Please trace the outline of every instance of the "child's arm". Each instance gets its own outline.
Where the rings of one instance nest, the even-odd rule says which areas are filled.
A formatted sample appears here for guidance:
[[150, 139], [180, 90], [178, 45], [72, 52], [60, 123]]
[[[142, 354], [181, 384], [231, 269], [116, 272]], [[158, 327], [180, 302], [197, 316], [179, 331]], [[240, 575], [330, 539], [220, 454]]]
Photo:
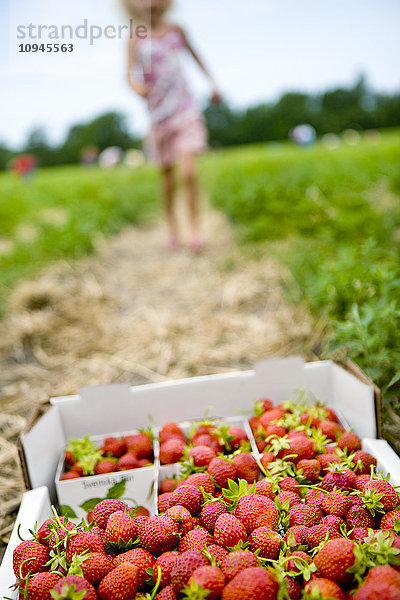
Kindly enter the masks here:
[[136, 60], [136, 41], [134, 38], [130, 38], [128, 44], [127, 74], [127, 78], [129, 86], [139, 95], [143, 98], [147, 97], [149, 92], [149, 88], [147, 84], [133, 76], [133, 68], [135, 64]]
[[216, 103], [221, 102], [221, 96], [218, 90], [218, 88], [214, 79], [202, 61], [197, 53], [189, 42], [186, 35], [184, 31], [181, 27], [177, 26], [177, 28], [181, 34], [184, 40], [186, 47], [193, 58], [203, 72], [209, 80], [213, 90], [212, 97], [212, 101]]

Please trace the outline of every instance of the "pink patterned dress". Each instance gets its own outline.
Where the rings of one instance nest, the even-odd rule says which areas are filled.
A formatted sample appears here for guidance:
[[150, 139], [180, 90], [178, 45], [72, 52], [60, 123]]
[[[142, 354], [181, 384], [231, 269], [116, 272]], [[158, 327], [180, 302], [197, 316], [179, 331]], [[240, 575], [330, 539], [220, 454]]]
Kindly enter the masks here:
[[179, 161], [185, 154], [196, 154], [205, 150], [207, 146], [207, 134], [202, 114], [198, 108], [190, 91], [183, 71], [181, 66], [179, 52], [186, 47], [185, 41], [179, 29], [171, 26], [162, 36], [155, 36], [137, 40], [137, 62], [143, 74], [144, 80], [150, 87], [147, 103], [151, 121], [151, 128], [148, 140], [148, 146], [150, 157], [156, 161], [161, 167], [168, 167]]

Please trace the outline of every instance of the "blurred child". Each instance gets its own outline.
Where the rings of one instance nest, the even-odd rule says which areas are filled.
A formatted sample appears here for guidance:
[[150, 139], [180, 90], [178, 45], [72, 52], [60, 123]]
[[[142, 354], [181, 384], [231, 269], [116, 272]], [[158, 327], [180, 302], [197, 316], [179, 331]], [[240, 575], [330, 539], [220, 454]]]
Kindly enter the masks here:
[[184, 31], [178, 26], [167, 21], [166, 16], [172, 0], [124, 0], [124, 4], [136, 23], [145, 25], [148, 31], [143, 37], [135, 36], [129, 40], [128, 55], [128, 81], [131, 88], [142, 97], [146, 99], [151, 122], [151, 128], [148, 140], [150, 151], [160, 168], [162, 176], [162, 193], [166, 212], [169, 234], [168, 246], [172, 249], [178, 249], [181, 244], [175, 212], [176, 188], [176, 165], [180, 168], [189, 211], [190, 235], [189, 247], [193, 250], [199, 250], [205, 245], [200, 230], [200, 203], [199, 184], [196, 166], [196, 155], [205, 150], [207, 145], [207, 134], [203, 118], [189, 90], [179, 59], [179, 52], [186, 48], [210, 81], [213, 90], [212, 101], [219, 102], [220, 96], [211, 76], [188, 41]]

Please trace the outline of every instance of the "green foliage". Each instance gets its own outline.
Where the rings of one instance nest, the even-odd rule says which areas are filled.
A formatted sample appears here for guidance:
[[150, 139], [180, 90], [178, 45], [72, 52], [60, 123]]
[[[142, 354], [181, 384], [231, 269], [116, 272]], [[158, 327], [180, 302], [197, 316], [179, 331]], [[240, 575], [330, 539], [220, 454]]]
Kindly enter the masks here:
[[8, 251], [0, 252], [1, 283], [0, 288], [0, 311], [4, 306], [5, 298], [14, 285], [23, 278], [32, 276], [51, 261], [67, 258], [76, 258], [94, 250], [99, 237], [119, 232], [125, 224], [142, 222], [156, 215], [159, 201], [157, 175], [153, 169], [146, 167], [131, 171], [122, 168], [109, 171], [92, 168], [64, 167], [40, 170], [33, 182], [25, 183], [9, 175], [0, 175], [0, 240], [7, 240], [10, 246]]

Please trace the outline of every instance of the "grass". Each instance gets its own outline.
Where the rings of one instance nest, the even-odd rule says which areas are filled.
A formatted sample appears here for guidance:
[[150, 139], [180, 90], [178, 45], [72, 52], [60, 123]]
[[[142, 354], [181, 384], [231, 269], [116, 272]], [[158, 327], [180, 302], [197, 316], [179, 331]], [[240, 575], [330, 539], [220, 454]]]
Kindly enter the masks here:
[[158, 211], [158, 180], [152, 168], [142, 168], [132, 172], [124, 169], [109, 171], [76, 167], [42, 169], [32, 181], [25, 183], [9, 174], [0, 175], [0, 270], [1, 274], [0, 295], [0, 311], [4, 309], [4, 303], [10, 291], [21, 279], [33, 276], [46, 265], [54, 260], [76, 258], [92, 251], [99, 236], [117, 233], [125, 224], [142, 222], [153, 217]]

